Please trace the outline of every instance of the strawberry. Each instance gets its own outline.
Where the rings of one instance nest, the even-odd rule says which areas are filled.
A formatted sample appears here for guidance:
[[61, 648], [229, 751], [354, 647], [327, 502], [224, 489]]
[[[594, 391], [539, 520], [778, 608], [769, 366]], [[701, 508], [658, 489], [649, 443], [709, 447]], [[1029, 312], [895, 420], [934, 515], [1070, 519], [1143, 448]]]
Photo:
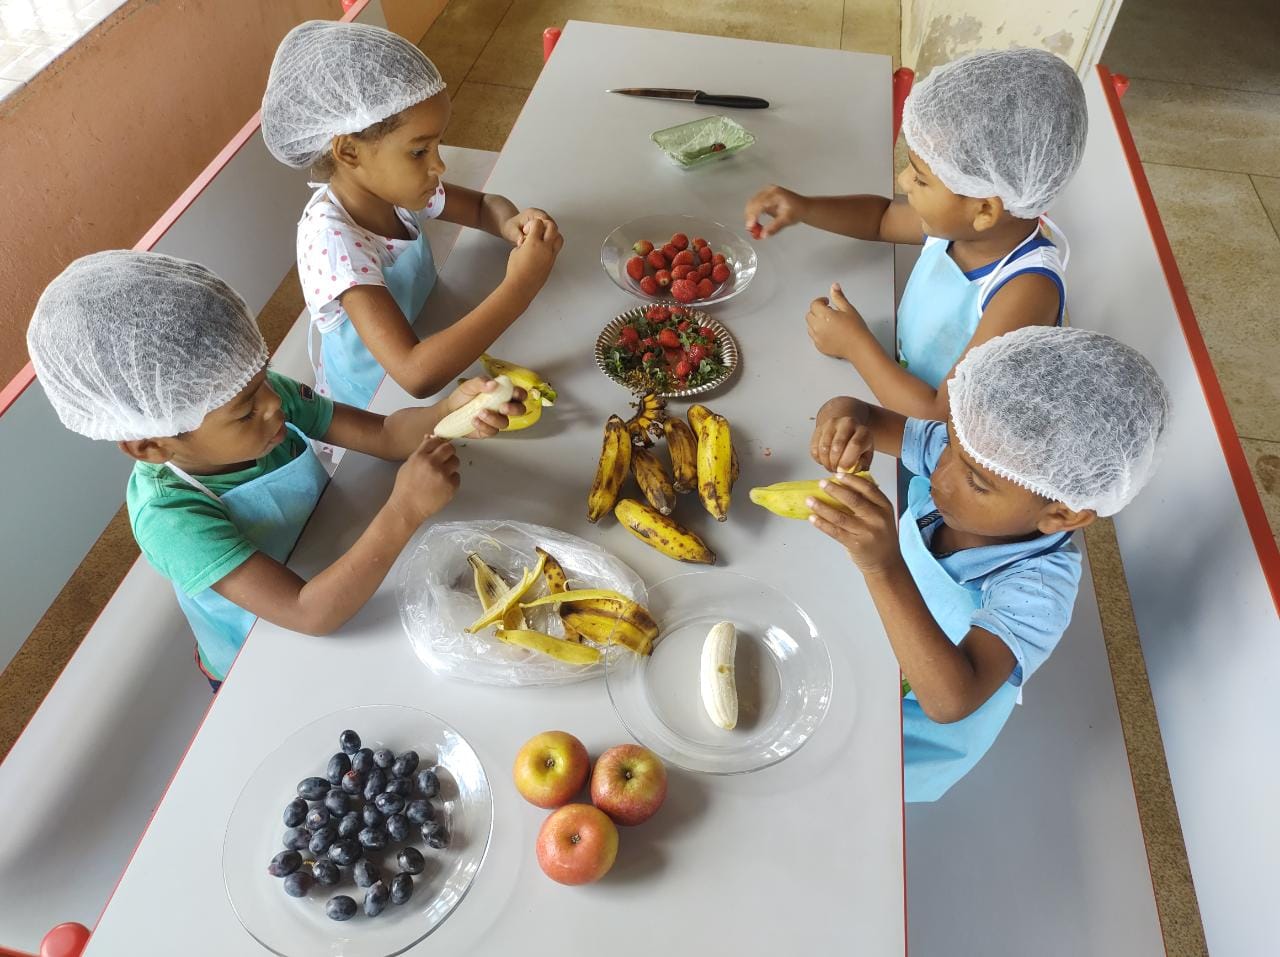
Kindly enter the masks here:
[[709, 354], [708, 348], [700, 344], [696, 344], [689, 347], [687, 354], [689, 360], [696, 368]]
[[712, 260], [713, 265], [725, 264], [728, 261], [724, 255], [725, 254], [717, 253], [713, 255]]
[[624, 343], [627, 342], [638, 342], [640, 338], [638, 332], [634, 326], [627, 325], [622, 328], [619, 335], [619, 340]]
[[665, 289], [671, 284], [672, 278], [671, 273], [665, 269], [661, 269], [656, 272], [654, 276], [655, 281], [659, 287]]
[[645, 262], [643, 258], [639, 256], [634, 256], [627, 260], [626, 265], [626, 271], [629, 277], [637, 281], [644, 277], [645, 273]]
[[710, 278], [714, 268], [709, 262], [705, 262], [699, 267], [698, 272], [699, 279], [706, 279]]
[[639, 281], [641, 291], [650, 296], [656, 296], [658, 293], [658, 286], [653, 276], [646, 276]]
[[639, 240], [632, 247], [635, 253], [642, 257], [647, 256], [654, 248], [653, 244], [647, 240]]
[[708, 245], [707, 240], [701, 237], [695, 237], [692, 241], [694, 247], [699, 248], [704, 247]]
[[656, 337], [650, 336], [641, 340], [640, 345], [647, 350], [651, 350], [657, 347], [657, 341]]
[[683, 249], [672, 260], [672, 266], [687, 265], [695, 265], [695, 260], [694, 253], [687, 249]]
[[661, 330], [658, 336], [658, 342], [665, 348], [681, 348], [681, 342], [676, 331], [669, 328]]
[[677, 305], [669, 306], [670, 317], [684, 317], [688, 315], [688, 311], [681, 306]]
[[675, 367], [675, 375], [680, 379], [687, 379], [693, 372], [696, 367], [687, 358], [678, 362]]
[[712, 259], [714, 254], [710, 246], [704, 246], [699, 248], [699, 255], [702, 263], [709, 263]]
[[750, 226], [748, 231], [753, 238], [757, 240], [762, 239], [763, 227], [757, 221]]
[[681, 279], [673, 282], [670, 289], [671, 295], [680, 302], [687, 303], [692, 301], [697, 298], [697, 285], [690, 279]]
[[726, 282], [732, 274], [728, 266], [721, 262], [713, 267], [711, 275], [711, 279], [718, 284]]
[[672, 263], [675, 257], [681, 251], [670, 242], [662, 247], [661, 251], [667, 263]]
[[697, 271], [691, 265], [678, 265], [671, 268], [671, 273], [673, 280], [686, 278]]
[[[687, 320], [681, 320], [677, 325], [677, 330], [680, 332], [687, 332], [691, 326], [691, 323]], [[674, 312], [673, 317], [674, 319]]]
[[655, 353], [650, 351], [644, 353], [642, 357], [642, 362], [647, 363], [651, 362], [655, 357]]
[[667, 268], [667, 263], [661, 252], [657, 250], [652, 250], [645, 256], [645, 261], [649, 266], [655, 270]]
[[679, 232], [672, 236], [671, 240], [671, 244], [677, 247], [678, 250], [685, 250], [689, 244], [689, 239], [687, 235]]
[[715, 294], [716, 286], [710, 278], [704, 278], [699, 281], [697, 288], [699, 298], [708, 298]]

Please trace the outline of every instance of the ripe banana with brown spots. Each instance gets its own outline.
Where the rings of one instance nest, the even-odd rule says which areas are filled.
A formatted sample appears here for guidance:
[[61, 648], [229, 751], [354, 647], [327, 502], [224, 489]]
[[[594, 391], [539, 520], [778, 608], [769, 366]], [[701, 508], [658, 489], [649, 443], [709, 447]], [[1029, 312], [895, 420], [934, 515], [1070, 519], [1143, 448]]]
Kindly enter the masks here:
[[691, 563], [714, 564], [716, 559], [715, 553], [694, 533], [645, 504], [631, 498], [624, 498], [618, 502], [614, 510], [616, 518], [628, 531], [655, 549], [677, 560]]
[[700, 419], [696, 432], [697, 440], [697, 486], [699, 497], [709, 513], [719, 521], [725, 521], [729, 510], [732, 486], [731, 469], [733, 451], [730, 427], [727, 419], [713, 412]]
[[601, 454], [594, 479], [588, 497], [588, 520], [593, 523], [613, 508], [621, 488], [630, 470], [632, 443], [624, 422], [619, 416], [613, 414], [606, 423]]
[[676, 505], [676, 495], [672, 482], [659, 458], [650, 449], [636, 446], [631, 453], [631, 466], [638, 485], [650, 505], [664, 515], [670, 515]]
[[[713, 413], [705, 405], [692, 405], [688, 411], [688, 421], [694, 435], [696, 436], [699, 424]], [[738, 481], [740, 470], [736, 447], [732, 449], [730, 473], [730, 488]]]
[[664, 423], [664, 432], [672, 466], [673, 486], [676, 492], [681, 494], [693, 491], [696, 486], [696, 458], [697, 444], [693, 431], [685, 421], [677, 417], [671, 416]]

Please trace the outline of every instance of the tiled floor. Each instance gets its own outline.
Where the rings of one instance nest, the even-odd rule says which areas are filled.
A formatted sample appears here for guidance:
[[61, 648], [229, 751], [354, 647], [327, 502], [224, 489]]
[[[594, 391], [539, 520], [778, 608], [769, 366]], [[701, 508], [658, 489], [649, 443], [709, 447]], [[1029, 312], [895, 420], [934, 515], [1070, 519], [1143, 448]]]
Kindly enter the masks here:
[[56, 57], [122, 4], [125, 0], [0, 0], [0, 99], [17, 90]]

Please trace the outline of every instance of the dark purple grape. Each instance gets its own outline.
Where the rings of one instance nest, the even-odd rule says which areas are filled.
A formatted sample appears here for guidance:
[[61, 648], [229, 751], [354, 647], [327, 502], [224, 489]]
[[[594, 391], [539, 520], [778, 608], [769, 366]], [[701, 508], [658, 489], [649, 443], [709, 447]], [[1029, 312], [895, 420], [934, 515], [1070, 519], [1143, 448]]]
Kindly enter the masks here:
[[348, 729], [342, 732], [339, 739], [341, 751], [345, 754], [349, 756], [353, 754], [361, 748], [361, 741], [359, 735], [353, 730]]
[[413, 847], [403, 847], [397, 854], [397, 863], [401, 871], [413, 875], [421, 874], [425, 866], [425, 859], [421, 852]]
[[344, 774], [351, 769], [352, 763], [350, 758], [347, 754], [340, 752], [334, 754], [329, 760], [326, 771], [326, 776], [330, 784], [335, 787], [339, 785]]
[[337, 832], [339, 838], [355, 838], [364, 825], [363, 824], [360, 813], [356, 811], [350, 811], [343, 816], [338, 825]]
[[364, 778], [361, 773], [353, 769], [349, 771], [342, 777], [341, 784], [341, 790], [350, 795], [357, 796], [361, 794], [363, 788]]
[[357, 841], [350, 839], [339, 839], [332, 844], [328, 851], [330, 860], [341, 866], [349, 866], [355, 863], [362, 855], [362, 847]]
[[362, 859], [356, 863], [353, 869], [353, 878], [358, 887], [367, 888], [382, 878], [379, 867], [368, 859]]
[[309, 801], [321, 800], [329, 788], [329, 782], [323, 777], [309, 777], [302, 780], [297, 786], [297, 793], [299, 797]]
[[394, 814], [386, 817], [385, 826], [388, 834], [392, 841], [398, 842], [406, 840], [408, 838], [410, 831], [409, 821], [404, 814]]
[[390, 896], [390, 891], [383, 882], [379, 881], [369, 887], [364, 897], [364, 912], [369, 917], [377, 917], [385, 908]]
[[434, 818], [434, 812], [428, 800], [418, 799], [408, 803], [404, 813], [408, 820], [414, 824], [421, 825]]
[[341, 880], [341, 872], [337, 865], [330, 860], [324, 859], [319, 859], [311, 863], [311, 868], [317, 884], [324, 886], [334, 886]]
[[351, 768], [358, 771], [362, 774], [366, 775], [375, 768], [372, 749], [362, 748], [351, 755]]
[[388, 834], [383, 828], [367, 827], [360, 831], [358, 838], [360, 845], [364, 848], [370, 850], [381, 850], [386, 848], [388, 843]]
[[411, 796], [413, 785], [411, 778], [393, 778], [385, 784], [384, 791], [387, 793], [395, 794], [407, 800]]
[[374, 762], [377, 767], [384, 770], [389, 768], [393, 765], [395, 758], [394, 753], [389, 749], [385, 748], [381, 748], [373, 752]]
[[284, 881], [284, 890], [290, 897], [301, 898], [306, 896], [314, 882], [313, 874], [306, 870], [298, 870], [286, 877]]
[[407, 873], [399, 873], [392, 880], [390, 884], [390, 896], [391, 902], [398, 905], [406, 903], [412, 895], [413, 889], [413, 880], [411, 875]]
[[384, 771], [375, 767], [368, 772], [364, 785], [363, 792], [363, 796], [366, 801], [372, 801], [378, 794], [382, 792], [386, 784], [386, 777]]
[[310, 833], [303, 827], [294, 827], [286, 830], [282, 839], [283, 847], [293, 850], [301, 850], [306, 848], [310, 839]]
[[347, 794], [339, 788], [336, 787], [329, 790], [324, 797], [324, 806], [334, 817], [340, 817], [346, 813], [349, 808], [349, 798]]
[[293, 798], [286, 807], [283, 813], [283, 822], [288, 827], [295, 827], [302, 824], [308, 809], [307, 803], [300, 798]]
[[295, 850], [284, 850], [274, 856], [268, 866], [268, 873], [275, 877], [285, 877], [297, 871], [302, 863], [302, 856]]
[[378, 810], [385, 815], [399, 813], [405, 810], [405, 801], [403, 797], [392, 793], [384, 792], [377, 795], [374, 800], [374, 804]]
[[410, 750], [400, 755], [395, 761], [392, 766], [392, 773], [394, 777], [411, 777], [419, 765], [419, 757], [416, 751]]
[[429, 799], [438, 795], [439, 791], [439, 782], [438, 777], [435, 771], [431, 769], [423, 769], [417, 772], [416, 780], [417, 788], [422, 797]]
[[442, 849], [447, 846], [448, 839], [446, 830], [441, 822], [433, 820], [423, 825], [421, 829], [422, 836], [427, 846], [433, 849]]
[[314, 855], [318, 856], [324, 854], [338, 837], [336, 825], [329, 824], [313, 832], [308, 843], [308, 850]]
[[311, 809], [307, 815], [305, 821], [305, 826], [308, 830], [313, 832], [327, 826], [330, 822], [331, 813], [324, 805], [319, 805]]
[[326, 915], [331, 919], [337, 921], [345, 921], [355, 916], [358, 908], [356, 902], [350, 897], [346, 895], [337, 895], [329, 900], [326, 905]]

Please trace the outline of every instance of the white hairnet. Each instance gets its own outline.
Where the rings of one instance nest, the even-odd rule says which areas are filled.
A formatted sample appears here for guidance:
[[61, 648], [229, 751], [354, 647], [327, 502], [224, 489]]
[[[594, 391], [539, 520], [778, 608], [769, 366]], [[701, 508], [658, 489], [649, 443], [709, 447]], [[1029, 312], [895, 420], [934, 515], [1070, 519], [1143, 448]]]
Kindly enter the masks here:
[[1087, 134], [1087, 110], [1082, 85], [1068, 63], [1044, 50], [1014, 49], [973, 55], [938, 68], [912, 90], [904, 106], [902, 129], [907, 145], [924, 160], [947, 188], [958, 195], [980, 198], [998, 196], [1012, 216], [1029, 219], [1041, 216], [1069, 181], [1081, 161]]
[[1106, 335], [1082, 329], [1033, 326], [999, 336], [972, 349], [958, 365], [949, 385], [952, 426], [961, 445], [979, 464], [1025, 488], [1077, 511], [1091, 509], [1102, 517], [1116, 513], [1134, 497], [1154, 473], [1169, 413], [1168, 393], [1154, 368], [1139, 352]]
[[312, 166], [335, 136], [359, 132], [441, 92], [446, 84], [433, 63], [413, 44], [388, 30], [361, 24], [311, 20], [294, 28], [282, 40], [271, 67], [261, 109], [262, 132], [268, 149], [279, 161], [297, 169]]
[[37, 378], [65, 427], [94, 439], [125, 440], [172, 436], [198, 428], [207, 413], [234, 398], [267, 363], [267, 347], [242, 298], [204, 266], [159, 254], [121, 250], [101, 252], [77, 259], [49, 284], [39, 299], [26, 337]]

